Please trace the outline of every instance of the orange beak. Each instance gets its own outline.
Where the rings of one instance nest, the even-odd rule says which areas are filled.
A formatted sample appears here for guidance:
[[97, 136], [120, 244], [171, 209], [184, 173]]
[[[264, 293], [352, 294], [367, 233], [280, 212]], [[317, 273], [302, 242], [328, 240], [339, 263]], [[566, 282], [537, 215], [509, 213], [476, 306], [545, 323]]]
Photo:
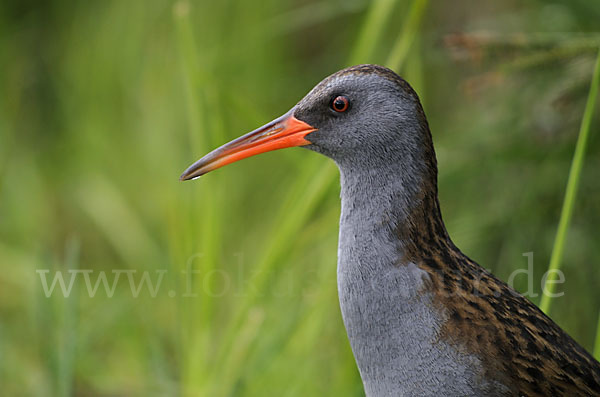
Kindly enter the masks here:
[[296, 146], [303, 146], [311, 143], [304, 138], [310, 133], [316, 131], [316, 129], [304, 122], [295, 118], [291, 109], [288, 113], [257, 129], [230, 142], [214, 150], [193, 164], [181, 175], [180, 180], [186, 180], [195, 179], [209, 172], [226, 165], [264, 152]]

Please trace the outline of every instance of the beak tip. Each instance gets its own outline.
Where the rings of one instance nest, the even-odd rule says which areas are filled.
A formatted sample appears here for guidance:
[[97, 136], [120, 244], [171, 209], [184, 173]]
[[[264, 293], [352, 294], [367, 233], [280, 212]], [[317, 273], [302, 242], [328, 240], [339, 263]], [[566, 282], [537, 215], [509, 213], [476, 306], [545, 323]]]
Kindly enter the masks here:
[[179, 180], [183, 182], [184, 181], [186, 181], [190, 179], [189, 173], [186, 170], [179, 178]]
[[205, 173], [196, 174], [192, 172], [186, 171], [179, 177], [179, 180], [183, 182], [185, 181], [194, 180], [200, 178]]

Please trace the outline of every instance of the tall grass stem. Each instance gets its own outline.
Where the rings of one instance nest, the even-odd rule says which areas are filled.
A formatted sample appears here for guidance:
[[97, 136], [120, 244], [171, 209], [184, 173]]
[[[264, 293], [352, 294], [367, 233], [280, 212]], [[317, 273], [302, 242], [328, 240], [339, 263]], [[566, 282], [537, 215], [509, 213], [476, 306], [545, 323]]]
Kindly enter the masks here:
[[554, 291], [557, 272], [560, 268], [566, 239], [567, 232], [573, 212], [577, 190], [582, 171], [592, 118], [595, 107], [598, 90], [600, 86], [600, 50], [599, 50], [594, 69], [590, 86], [590, 90], [583, 115], [578, 138], [570, 170], [563, 204], [558, 227], [552, 252], [546, 280], [540, 305], [540, 309], [546, 313], [550, 311], [551, 303], [550, 298]]
[[400, 73], [407, 57], [409, 51], [419, 31], [420, 23], [421, 21], [428, 3], [428, 0], [413, 0], [408, 16], [402, 28], [386, 62], [386, 66]]
[[349, 64], [353, 65], [366, 62], [371, 56], [378, 43], [384, 28], [388, 20], [396, 0], [374, 0], [359, 34], [358, 39], [349, 59]]
[[595, 341], [593, 354], [596, 359], [600, 361], [600, 314], [599, 312], [598, 318], [598, 322], [596, 332], [596, 336]]

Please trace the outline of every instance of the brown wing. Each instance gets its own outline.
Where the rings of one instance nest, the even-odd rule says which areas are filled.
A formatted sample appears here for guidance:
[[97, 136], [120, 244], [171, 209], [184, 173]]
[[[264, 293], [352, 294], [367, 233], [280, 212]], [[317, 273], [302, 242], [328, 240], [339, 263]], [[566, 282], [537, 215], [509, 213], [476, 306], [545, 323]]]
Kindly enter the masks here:
[[447, 319], [440, 337], [460, 348], [479, 356], [486, 367], [486, 377], [496, 380], [509, 387], [516, 395], [533, 396], [600, 396], [600, 364], [536, 306], [505, 283], [495, 277], [463, 254], [449, 240], [443, 241], [429, 258], [421, 258], [420, 266], [431, 275], [432, 288], [442, 309], [446, 311]]

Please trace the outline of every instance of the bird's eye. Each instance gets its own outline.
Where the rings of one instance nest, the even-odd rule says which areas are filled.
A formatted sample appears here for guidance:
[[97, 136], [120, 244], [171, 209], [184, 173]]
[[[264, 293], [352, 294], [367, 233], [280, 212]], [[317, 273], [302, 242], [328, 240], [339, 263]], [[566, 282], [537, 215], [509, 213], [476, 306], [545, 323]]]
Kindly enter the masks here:
[[336, 111], [337, 112], [345, 112], [349, 107], [349, 101], [347, 97], [343, 96], [338, 96], [332, 101], [331, 105], [332, 109]]

